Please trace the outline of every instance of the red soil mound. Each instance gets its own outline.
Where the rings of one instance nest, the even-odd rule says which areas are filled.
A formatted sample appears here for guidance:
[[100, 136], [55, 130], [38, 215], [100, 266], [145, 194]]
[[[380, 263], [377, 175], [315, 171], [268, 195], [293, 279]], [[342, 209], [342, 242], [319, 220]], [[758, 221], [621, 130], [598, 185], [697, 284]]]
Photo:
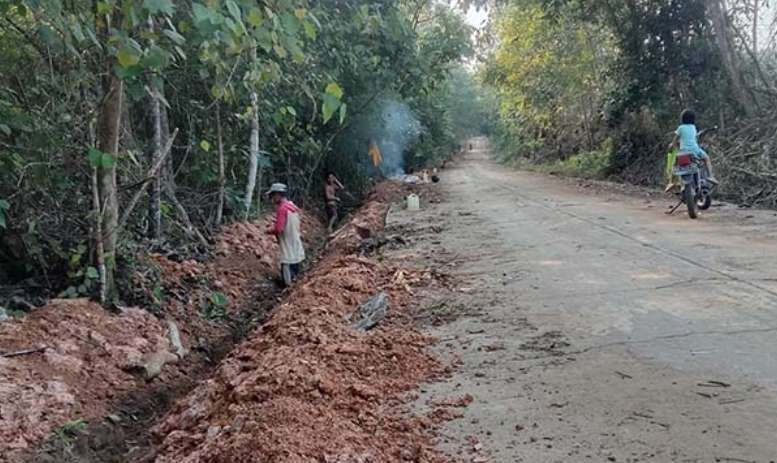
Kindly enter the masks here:
[[[351, 255], [363, 235], [378, 233], [383, 228], [388, 202], [374, 201], [365, 206], [346, 227], [335, 235], [327, 256], [289, 295], [264, 326], [258, 329], [223, 362], [214, 377], [193, 391], [156, 428], [161, 444], [157, 463], [298, 462], [381, 462], [404, 461], [431, 462], [446, 461], [431, 447], [429, 431], [432, 419], [411, 417], [404, 412], [404, 398], [421, 382], [442, 375], [446, 371], [425, 351], [431, 340], [418, 332], [409, 314], [411, 301], [408, 282], [423, 280], [400, 275], [396, 268]], [[346, 319], [362, 303], [380, 291], [387, 291], [391, 304], [388, 317], [375, 329], [366, 333], [356, 331]], [[393, 187], [382, 198], [392, 197], [399, 188]]]
[[0, 324], [0, 348], [4, 352], [13, 352], [34, 347], [47, 347], [44, 352], [10, 358], [0, 358], [0, 461], [17, 461], [18, 455], [31, 444], [47, 437], [53, 429], [77, 418], [86, 418], [105, 415], [107, 405], [114, 397], [139, 386], [139, 375], [132, 374], [155, 352], [170, 349], [164, 325], [150, 313], [137, 309], [130, 309], [118, 316], [110, 314], [97, 304], [79, 298], [79, 300], [55, 300], [22, 320]]

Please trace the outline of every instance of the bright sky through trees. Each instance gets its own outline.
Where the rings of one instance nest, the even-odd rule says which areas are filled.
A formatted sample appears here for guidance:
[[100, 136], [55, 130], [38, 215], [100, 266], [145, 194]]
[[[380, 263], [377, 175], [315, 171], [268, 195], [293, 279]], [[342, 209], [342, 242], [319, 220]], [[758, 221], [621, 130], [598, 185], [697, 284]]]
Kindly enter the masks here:
[[482, 8], [478, 10], [475, 6], [471, 6], [467, 12], [466, 17], [467, 22], [472, 26], [478, 28], [478, 29], [483, 27], [488, 17], [488, 14], [486, 10]]

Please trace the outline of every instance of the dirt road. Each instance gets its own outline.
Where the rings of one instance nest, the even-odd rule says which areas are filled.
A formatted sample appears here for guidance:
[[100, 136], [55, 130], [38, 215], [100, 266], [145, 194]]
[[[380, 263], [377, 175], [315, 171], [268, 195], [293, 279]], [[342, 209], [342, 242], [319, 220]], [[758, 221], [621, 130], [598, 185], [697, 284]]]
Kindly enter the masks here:
[[453, 273], [459, 280], [455, 292], [425, 294], [424, 317], [437, 322], [430, 330], [441, 339], [440, 354], [461, 364], [451, 380], [426, 387], [418, 403], [420, 409], [439, 398], [470, 394], [475, 398], [462, 417], [443, 427], [439, 445], [471, 462], [777, 462], [777, 215], [772, 212], [739, 210], [734, 207], [715, 207], [696, 222], [679, 213], [671, 217], [662, 213], [671, 200], [660, 196], [647, 197], [578, 187], [574, 182], [512, 171], [490, 161], [486, 143], [480, 139], [475, 149], [445, 174], [441, 188], [445, 200], [416, 215], [397, 210], [389, 216], [389, 229], [417, 231], [410, 249], [395, 251], [398, 256]]

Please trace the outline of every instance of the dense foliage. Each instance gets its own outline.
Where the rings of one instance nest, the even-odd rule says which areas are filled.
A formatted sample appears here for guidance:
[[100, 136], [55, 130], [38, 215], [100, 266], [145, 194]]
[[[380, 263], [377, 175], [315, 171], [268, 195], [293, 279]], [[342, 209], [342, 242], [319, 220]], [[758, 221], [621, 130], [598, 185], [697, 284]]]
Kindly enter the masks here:
[[369, 177], [381, 173], [368, 163], [369, 136], [360, 138], [359, 126], [384, 124], [380, 117], [386, 102], [401, 104], [419, 124], [419, 132], [399, 153], [412, 165], [426, 164], [447, 155], [458, 142], [449, 78], [470, 49], [470, 31], [459, 14], [448, 7], [421, 0], [386, 1], [378, 0], [203, 0], [180, 2], [169, 0], [0, 0], [0, 280], [4, 283], [41, 285], [70, 294], [100, 295], [105, 300], [116, 298], [115, 270], [125, 278], [137, 251], [153, 249], [177, 256], [207, 248], [209, 233], [226, 220], [244, 220], [261, 210], [261, 193], [271, 181], [288, 182], [293, 197], [302, 203], [318, 197], [324, 171], [334, 168], [355, 192], [369, 184]]
[[505, 159], [549, 163], [568, 173], [583, 165], [586, 175], [613, 176], [639, 183], [661, 182], [662, 165], [668, 144], [683, 109], [690, 108], [697, 112], [699, 128], [721, 126], [717, 140], [708, 140], [712, 157], [720, 165], [719, 174], [725, 180], [721, 192], [742, 202], [777, 205], [775, 190], [775, 106], [777, 95], [777, 8], [764, 0], [649, 0], [643, 1], [513, 0], [490, 2], [492, 10], [492, 27], [495, 37], [481, 75], [499, 97], [500, 113], [496, 140]]

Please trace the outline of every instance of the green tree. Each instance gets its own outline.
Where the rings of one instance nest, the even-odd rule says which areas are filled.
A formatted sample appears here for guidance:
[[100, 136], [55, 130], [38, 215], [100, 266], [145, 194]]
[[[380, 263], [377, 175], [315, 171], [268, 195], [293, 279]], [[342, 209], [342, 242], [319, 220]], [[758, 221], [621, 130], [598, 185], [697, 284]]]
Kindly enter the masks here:
[[405, 153], [421, 162], [443, 154], [451, 143], [450, 113], [443, 103], [449, 73], [469, 47], [467, 26], [449, 9], [427, 1], [273, 1], [217, 0], [178, 2], [167, 0], [115, 0], [60, 2], [52, 0], [0, 0], [0, 195], [3, 225], [0, 229], [0, 250], [5, 262], [21, 262], [11, 270], [15, 278], [40, 277], [56, 290], [69, 286], [73, 267], [99, 266], [105, 301], [112, 300], [117, 291], [112, 276], [119, 275], [118, 285], [126, 285], [123, 271], [134, 265], [133, 255], [146, 249], [145, 238], [151, 237], [155, 246], [206, 249], [205, 236], [214, 224], [241, 218], [255, 209], [256, 199], [267, 177], [287, 182], [296, 198], [314, 190], [322, 169], [340, 163], [350, 185], [366, 184], [370, 172], [363, 168], [365, 143], [343, 150], [350, 129], [375, 112], [380, 99], [390, 96], [409, 106], [424, 123], [424, 142]]

